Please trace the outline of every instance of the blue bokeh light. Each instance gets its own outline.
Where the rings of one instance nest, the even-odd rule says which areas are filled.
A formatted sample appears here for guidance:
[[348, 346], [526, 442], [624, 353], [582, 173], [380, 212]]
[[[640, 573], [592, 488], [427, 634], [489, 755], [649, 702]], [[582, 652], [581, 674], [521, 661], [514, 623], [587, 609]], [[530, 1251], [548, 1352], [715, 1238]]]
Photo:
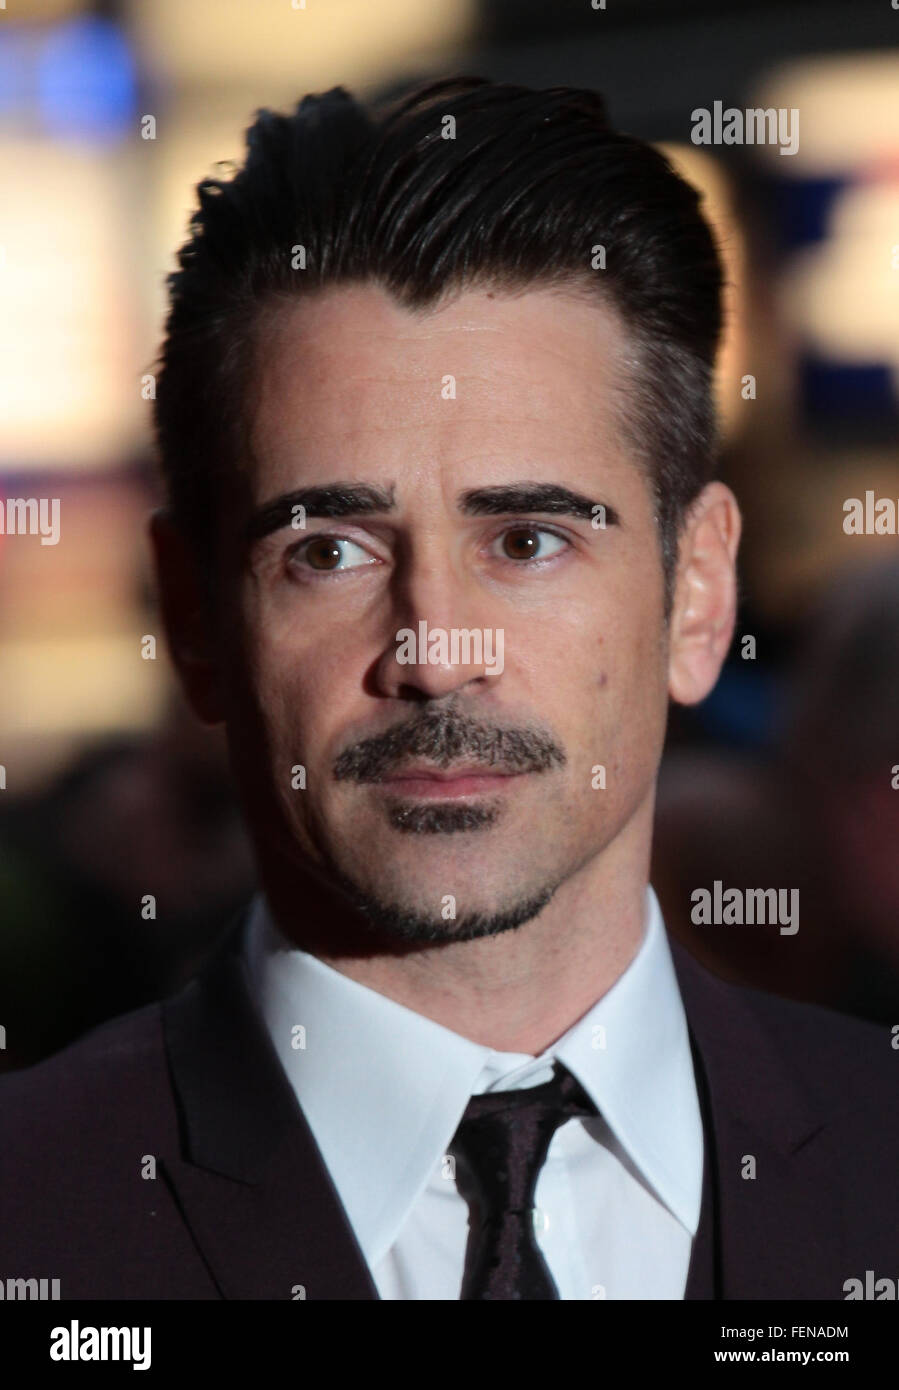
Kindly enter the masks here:
[[136, 103], [136, 71], [131, 49], [123, 32], [109, 21], [96, 17], [82, 17], [56, 27], [39, 47], [35, 74], [37, 99], [43, 126], [56, 137], [110, 141], [120, 139], [132, 128]]

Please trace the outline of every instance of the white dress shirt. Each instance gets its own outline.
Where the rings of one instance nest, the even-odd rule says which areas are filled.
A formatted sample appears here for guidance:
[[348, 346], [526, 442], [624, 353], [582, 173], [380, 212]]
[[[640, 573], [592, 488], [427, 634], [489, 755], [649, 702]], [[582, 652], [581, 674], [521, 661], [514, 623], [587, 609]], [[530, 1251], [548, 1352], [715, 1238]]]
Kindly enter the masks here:
[[598, 1118], [569, 1120], [557, 1128], [536, 1187], [535, 1233], [562, 1299], [682, 1299], [701, 1205], [703, 1132], [685, 1016], [656, 895], [647, 887], [644, 937], [636, 957], [610, 990], [541, 1056], [493, 1051], [355, 981], [288, 943], [257, 896], [248, 923], [245, 952], [252, 994], [323, 1157], [382, 1299], [458, 1300], [468, 1235], [468, 1206], [456, 1188], [446, 1154], [471, 1094], [537, 1085], [550, 1079], [555, 1058], [572, 1072], [598, 1108]]

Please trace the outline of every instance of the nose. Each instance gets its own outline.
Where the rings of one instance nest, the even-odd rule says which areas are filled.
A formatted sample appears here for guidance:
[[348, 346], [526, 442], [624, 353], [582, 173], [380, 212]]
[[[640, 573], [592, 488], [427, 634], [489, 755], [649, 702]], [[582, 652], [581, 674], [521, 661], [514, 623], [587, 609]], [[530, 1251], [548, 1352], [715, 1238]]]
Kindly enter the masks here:
[[395, 698], [440, 699], [474, 684], [493, 685], [501, 671], [502, 635], [496, 627], [484, 625], [483, 605], [475, 603], [471, 594], [465, 595], [464, 586], [448, 575], [440, 578], [432, 571], [428, 574], [420, 572], [406, 583], [404, 600], [396, 606], [396, 626], [377, 664], [376, 678], [380, 694]]

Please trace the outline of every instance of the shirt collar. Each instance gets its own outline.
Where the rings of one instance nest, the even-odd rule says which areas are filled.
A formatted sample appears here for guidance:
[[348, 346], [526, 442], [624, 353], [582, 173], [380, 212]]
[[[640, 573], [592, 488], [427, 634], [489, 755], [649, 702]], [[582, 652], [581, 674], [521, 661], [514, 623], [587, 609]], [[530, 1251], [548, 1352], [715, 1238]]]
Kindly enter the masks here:
[[444, 1155], [472, 1093], [538, 1084], [548, 1078], [555, 1058], [576, 1076], [641, 1175], [692, 1236], [696, 1231], [701, 1203], [702, 1127], [686, 1021], [659, 906], [651, 886], [647, 888], [644, 938], [634, 959], [608, 992], [540, 1057], [496, 1051], [474, 1042], [359, 983], [288, 943], [273, 921], [261, 896], [255, 899], [248, 924], [245, 949], [252, 992], [368, 1262], [372, 1267], [390, 1250], [408, 1214]]

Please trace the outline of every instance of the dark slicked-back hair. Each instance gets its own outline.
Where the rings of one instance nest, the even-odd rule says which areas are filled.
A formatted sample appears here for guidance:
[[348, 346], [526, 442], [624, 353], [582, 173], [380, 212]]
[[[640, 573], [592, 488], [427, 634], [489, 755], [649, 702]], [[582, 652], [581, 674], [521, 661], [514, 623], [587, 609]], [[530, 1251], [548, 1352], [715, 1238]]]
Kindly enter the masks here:
[[155, 401], [155, 423], [169, 502], [182, 526], [208, 556], [222, 489], [248, 459], [249, 411], [261, 310], [279, 301], [354, 280], [378, 283], [408, 310], [435, 308], [458, 291], [482, 286], [516, 293], [532, 285], [590, 292], [617, 309], [628, 330], [626, 433], [654, 489], [663, 566], [669, 591], [684, 511], [714, 473], [715, 437], [712, 373], [720, 328], [721, 267], [712, 234], [699, 208], [699, 195], [651, 145], [613, 129], [598, 93], [568, 88], [534, 90], [473, 77], [453, 77], [423, 85], [388, 106], [365, 108], [341, 87], [304, 98], [289, 116], [261, 110], [247, 133], [247, 161], [233, 176], [199, 183], [199, 204], [169, 283], [171, 301]]

